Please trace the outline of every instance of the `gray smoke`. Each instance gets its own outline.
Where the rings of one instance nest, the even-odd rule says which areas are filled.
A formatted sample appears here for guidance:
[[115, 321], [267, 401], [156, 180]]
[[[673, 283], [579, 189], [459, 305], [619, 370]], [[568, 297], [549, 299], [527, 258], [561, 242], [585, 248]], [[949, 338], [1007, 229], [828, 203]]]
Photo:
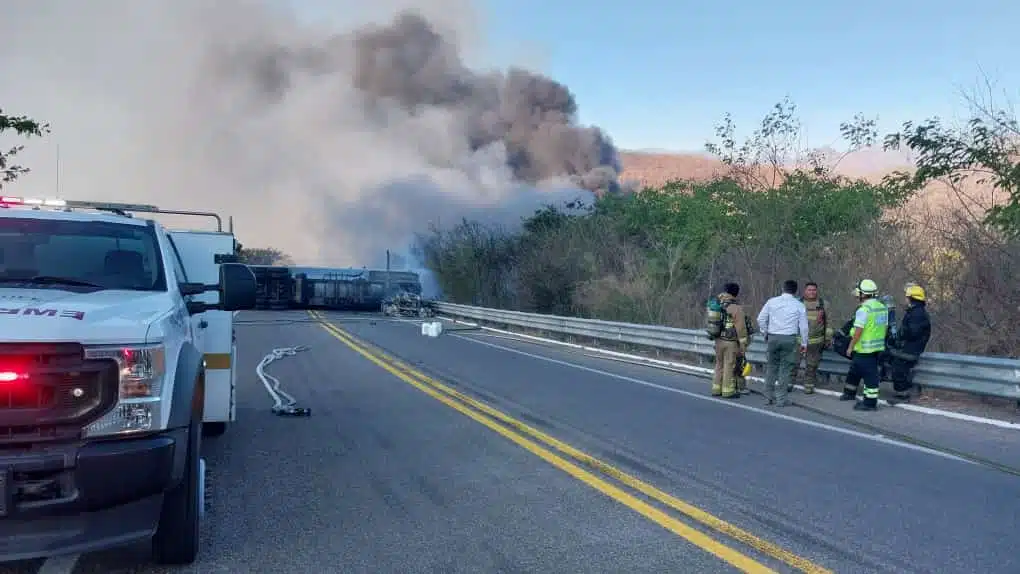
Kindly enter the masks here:
[[[386, 249], [406, 249], [414, 233], [472, 218], [511, 226], [542, 205], [619, 191], [616, 148], [599, 129], [577, 125], [577, 103], [568, 88], [545, 76], [515, 67], [505, 71], [478, 71], [465, 64], [466, 31], [476, 28], [470, 21], [449, 21], [443, 15], [469, 13], [468, 7], [399, 1], [391, 14], [365, 14], [364, 3], [337, 3], [350, 22], [330, 26], [302, 24], [277, 6], [246, 0], [153, 0], [143, 3], [97, 0], [86, 7], [71, 0], [33, 0], [8, 9], [0, 26], [0, 69], [20, 81], [0, 85], [3, 108], [33, 115], [53, 123], [52, 143], [61, 143], [61, 188], [65, 197], [146, 202], [181, 209], [212, 209], [234, 215], [240, 240], [249, 245], [277, 246], [307, 264], [378, 265]], [[34, 144], [21, 157], [36, 170], [21, 185], [25, 193], [52, 195], [51, 147]]]

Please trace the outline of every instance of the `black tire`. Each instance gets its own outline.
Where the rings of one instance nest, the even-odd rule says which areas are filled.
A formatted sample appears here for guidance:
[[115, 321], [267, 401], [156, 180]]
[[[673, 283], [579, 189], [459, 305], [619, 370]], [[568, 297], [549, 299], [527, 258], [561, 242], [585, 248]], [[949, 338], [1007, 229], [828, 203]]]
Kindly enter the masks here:
[[159, 524], [152, 541], [153, 558], [156, 563], [166, 565], [184, 565], [191, 564], [196, 560], [199, 546], [200, 504], [199, 484], [202, 424], [197, 420], [193, 420], [189, 429], [185, 470], [180, 484], [165, 493]]
[[202, 424], [202, 433], [203, 437], [217, 437], [223, 435], [227, 429], [227, 422], [208, 422]]

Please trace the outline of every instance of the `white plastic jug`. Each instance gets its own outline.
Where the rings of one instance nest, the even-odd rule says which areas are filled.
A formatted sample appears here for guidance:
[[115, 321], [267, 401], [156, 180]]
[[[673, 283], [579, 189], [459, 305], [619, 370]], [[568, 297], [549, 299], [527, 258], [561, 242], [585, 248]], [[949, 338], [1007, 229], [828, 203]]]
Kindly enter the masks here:
[[421, 324], [422, 330], [422, 335], [434, 338], [439, 337], [443, 331], [443, 327], [441, 322], [436, 321], [432, 322], [425, 322]]

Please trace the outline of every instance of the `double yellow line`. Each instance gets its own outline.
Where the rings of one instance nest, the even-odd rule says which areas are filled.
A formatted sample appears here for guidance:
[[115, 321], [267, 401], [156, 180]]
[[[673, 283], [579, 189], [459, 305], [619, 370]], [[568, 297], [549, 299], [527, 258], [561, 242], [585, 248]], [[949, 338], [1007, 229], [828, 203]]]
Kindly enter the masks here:
[[439, 382], [399, 360], [359, 340], [327, 321], [320, 313], [312, 311], [311, 315], [334, 337], [376, 365], [445, 405], [485, 426], [578, 480], [633, 510], [648, 519], [744, 572], [753, 573], [774, 573], [773, 569], [699, 531], [673, 516], [589, 471], [583, 465], [715, 531], [803, 572], [813, 574], [833, 574], [829, 570], [746, 531], [652, 486], [612, 466], [510, 416]]

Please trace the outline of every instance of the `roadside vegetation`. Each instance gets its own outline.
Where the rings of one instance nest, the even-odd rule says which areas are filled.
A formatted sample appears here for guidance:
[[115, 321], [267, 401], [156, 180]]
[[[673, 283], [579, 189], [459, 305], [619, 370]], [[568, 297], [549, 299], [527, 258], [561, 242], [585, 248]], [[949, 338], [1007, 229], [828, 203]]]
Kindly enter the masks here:
[[[874, 146], [909, 150], [915, 166], [908, 172], [894, 172], [879, 180], [851, 179], [838, 174], [839, 158], [798, 149], [801, 132], [794, 105], [787, 100], [776, 104], [749, 138], [739, 142], [731, 119], [724, 117], [707, 149], [721, 160], [726, 170], [709, 181], [671, 181], [662, 187], [599, 196], [593, 203], [553, 204], [525, 219], [519, 228], [507, 229], [465, 220], [419, 237], [417, 252], [449, 301], [508, 309], [697, 328], [701, 325], [704, 300], [729, 279], [742, 284], [741, 298], [754, 312], [788, 278], [817, 281], [837, 320], [853, 311], [850, 290], [859, 278], [870, 277], [897, 300], [906, 281], [918, 281], [927, 288], [935, 330], [929, 350], [1020, 357], [1020, 217], [1020, 128], [1015, 115], [986, 101], [970, 99], [972, 119], [959, 127], [936, 119], [904, 124], [899, 132], [879, 138], [873, 121], [860, 116], [840, 127], [849, 151]], [[43, 137], [50, 126], [26, 116], [8, 115], [0, 108], [0, 136]], [[275, 248], [238, 248], [242, 262], [272, 266], [291, 264], [291, 258]], [[14, 162], [22, 144], [0, 151], [0, 190], [30, 170]]]
[[1016, 325], [1020, 323], [1020, 130], [1014, 115], [971, 99], [973, 118], [964, 126], [951, 126], [937, 119], [904, 124], [899, 132], [880, 138], [873, 121], [860, 116], [840, 127], [850, 151], [872, 146], [908, 150], [915, 164], [910, 172], [896, 172], [874, 181], [847, 178], [837, 174], [839, 158], [800, 150], [801, 132], [792, 102], [778, 102], [747, 141], [737, 141], [735, 125], [725, 117], [708, 149], [724, 163], [726, 171], [709, 181], [677, 181], [631, 194], [604, 195], [590, 205], [551, 205], [525, 220], [519, 230], [493, 227], [466, 220], [451, 228], [435, 229], [419, 239], [418, 251], [449, 301], [508, 309], [695, 328], [701, 327], [704, 300], [731, 279], [742, 284], [741, 297], [755, 312], [786, 278], [818, 282], [837, 319], [850, 316], [854, 305], [850, 293], [858, 278], [871, 278], [900, 302], [904, 283], [915, 280], [926, 286], [936, 331], [928, 350], [1006, 356], [1020, 356]]

